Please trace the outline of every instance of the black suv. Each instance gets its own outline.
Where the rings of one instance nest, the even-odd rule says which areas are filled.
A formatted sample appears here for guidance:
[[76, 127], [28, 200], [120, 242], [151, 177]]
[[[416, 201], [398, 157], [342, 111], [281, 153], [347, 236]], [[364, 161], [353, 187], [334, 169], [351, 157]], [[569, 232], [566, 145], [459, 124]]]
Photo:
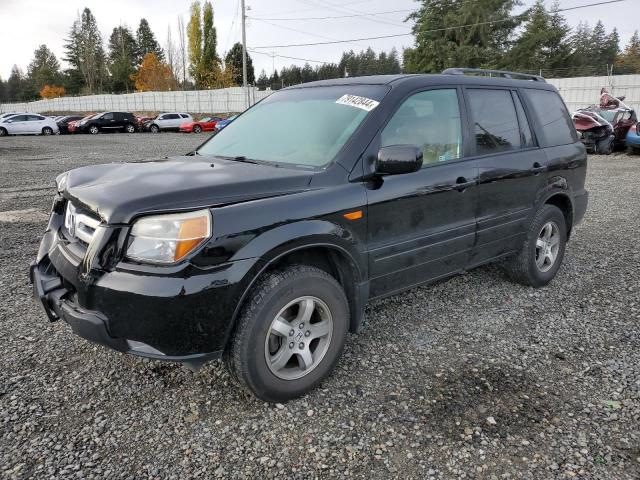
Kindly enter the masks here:
[[135, 116], [129, 112], [107, 112], [97, 114], [90, 118], [79, 122], [77, 127], [80, 132], [87, 133], [96, 134], [100, 132], [109, 132], [118, 131], [130, 133], [134, 133], [136, 130], [136, 123]]
[[246, 111], [224, 130], [187, 155], [161, 161], [87, 166], [59, 176], [52, 214], [31, 273], [34, 289], [51, 321], [63, 318], [79, 336], [117, 350], [145, 357], [183, 362], [195, 370], [209, 359], [224, 358], [235, 380], [264, 401], [284, 401], [309, 391], [331, 372], [340, 356], [348, 331], [359, 331], [366, 302], [503, 258], [512, 279], [537, 288], [551, 281], [559, 269], [572, 228], [585, 214], [588, 195], [584, 188], [587, 158], [564, 104], [555, 88], [540, 78], [501, 72], [471, 72], [456, 68], [441, 75], [376, 76], [315, 82], [280, 90]]

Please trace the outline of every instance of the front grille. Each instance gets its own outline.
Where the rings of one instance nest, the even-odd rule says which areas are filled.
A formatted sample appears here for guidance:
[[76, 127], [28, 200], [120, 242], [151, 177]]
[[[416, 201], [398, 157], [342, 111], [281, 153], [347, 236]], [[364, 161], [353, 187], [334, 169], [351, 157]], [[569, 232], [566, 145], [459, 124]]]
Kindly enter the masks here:
[[88, 246], [90, 244], [96, 230], [100, 223], [100, 219], [93, 213], [87, 210], [75, 207], [71, 202], [67, 202], [67, 205], [65, 213], [65, 221], [64, 223], [67, 234], [71, 237], [78, 240]]

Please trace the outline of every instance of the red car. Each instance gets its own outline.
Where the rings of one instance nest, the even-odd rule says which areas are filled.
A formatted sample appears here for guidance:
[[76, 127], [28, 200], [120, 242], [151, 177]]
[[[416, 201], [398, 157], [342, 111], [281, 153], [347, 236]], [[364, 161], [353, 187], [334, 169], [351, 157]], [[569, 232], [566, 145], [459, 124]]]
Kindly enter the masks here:
[[214, 131], [216, 125], [218, 121], [223, 120], [218, 117], [206, 117], [198, 121], [185, 123], [179, 127], [180, 132], [192, 133], [200, 133], [204, 131]]
[[68, 123], [67, 127], [68, 133], [77, 133], [78, 129], [78, 124], [82, 121], [87, 120], [94, 116], [95, 114], [91, 113], [93, 114], [88, 115], [83, 118], [79, 120], [73, 121]]

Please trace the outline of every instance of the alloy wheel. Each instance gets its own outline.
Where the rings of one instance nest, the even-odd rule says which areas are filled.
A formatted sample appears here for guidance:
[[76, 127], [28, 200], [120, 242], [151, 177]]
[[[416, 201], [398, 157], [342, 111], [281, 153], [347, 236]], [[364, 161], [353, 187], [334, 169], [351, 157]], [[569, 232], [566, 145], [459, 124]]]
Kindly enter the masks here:
[[298, 379], [308, 374], [317, 367], [324, 357], [330, 345], [333, 331], [333, 317], [326, 303], [318, 298], [311, 296], [302, 296], [290, 302], [280, 310], [271, 323], [265, 339], [265, 360], [270, 371], [279, 378], [286, 380], [293, 380]]
[[557, 259], [560, 245], [560, 232], [559, 228], [555, 222], [549, 221], [543, 225], [539, 233], [536, 243], [535, 261], [538, 269], [542, 272], [547, 272], [553, 267]]

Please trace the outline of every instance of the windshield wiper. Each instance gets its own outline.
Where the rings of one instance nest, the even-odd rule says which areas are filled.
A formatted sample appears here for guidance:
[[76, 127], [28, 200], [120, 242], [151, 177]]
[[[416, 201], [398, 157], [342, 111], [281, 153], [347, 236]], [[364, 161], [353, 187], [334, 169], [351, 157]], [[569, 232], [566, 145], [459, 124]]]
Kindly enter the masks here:
[[227, 160], [237, 161], [239, 162], [255, 164], [262, 164], [265, 162], [261, 162], [253, 159], [250, 159], [246, 157], [241, 155], [237, 156], [228, 156], [216, 155], [216, 157], [221, 158]]

